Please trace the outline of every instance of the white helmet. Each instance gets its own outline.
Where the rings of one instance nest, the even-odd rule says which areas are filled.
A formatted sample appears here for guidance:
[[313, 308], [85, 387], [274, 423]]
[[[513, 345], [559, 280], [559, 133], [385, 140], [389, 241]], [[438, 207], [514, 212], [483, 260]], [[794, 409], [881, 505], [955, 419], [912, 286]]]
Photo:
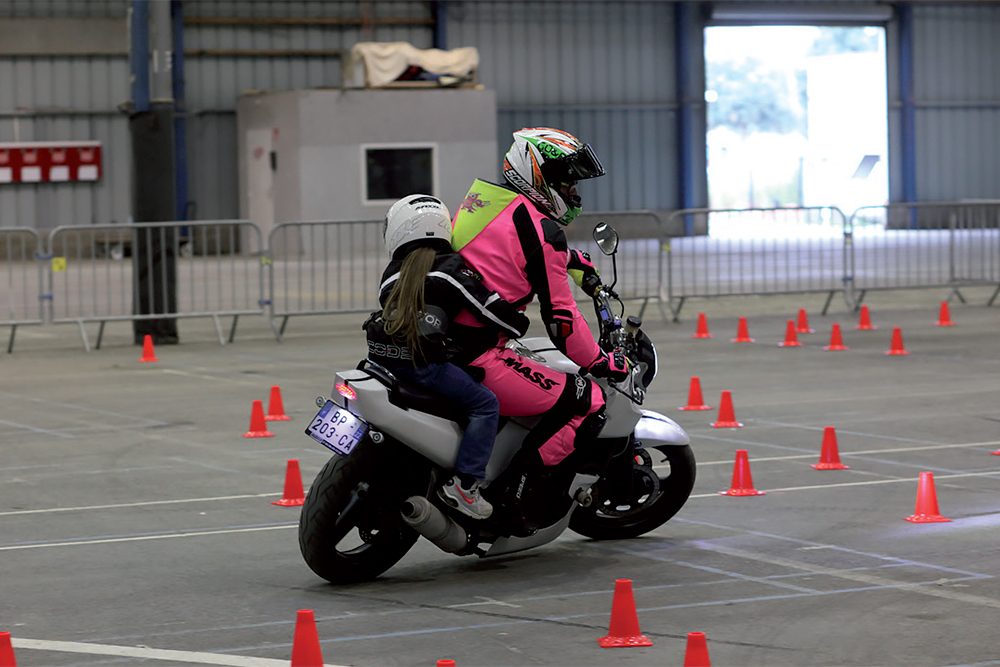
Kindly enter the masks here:
[[383, 229], [383, 236], [386, 249], [392, 259], [402, 259], [413, 247], [414, 243], [439, 245], [442, 249], [449, 248], [452, 229], [450, 212], [440, 199], [432, 196], [420, 194], [413, 194], [402, 198], [393, 204], [387, 212]]
[[581, 211], [581, 201], [578, 195], [565, 195], [560, 192], [561, 186], [605, 174], [603, 167], [589, 144], [583, 144], [570, 133], [550, 128], [525, 128], [513, 133], [514, 141], [504, 160], [504, 177], [517, 191], [531, 200], [538, 208], [563, 225], [569, 224]]

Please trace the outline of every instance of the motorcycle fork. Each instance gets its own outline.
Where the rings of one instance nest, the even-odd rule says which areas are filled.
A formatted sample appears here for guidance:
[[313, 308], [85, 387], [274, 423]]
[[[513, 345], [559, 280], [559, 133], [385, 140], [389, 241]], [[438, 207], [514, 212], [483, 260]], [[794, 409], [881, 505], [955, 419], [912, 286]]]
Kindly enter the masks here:
[[635, 438], [630, 435], [627, 439], [624, 448], [610, 459], [602, 475], [601, 485], [604, 489], [606, 495], [617, 497], [631, 498], [634, 491], [634, 481], [633, 468], [635, 464]]
[[364, 507], [366, 498], [370, 489], [369, 483], [363, 481], [356, 486], [351, 492], [349, 500], [335, 521], [330, 538], [334, 544], [339, 543], [356, 524], [356, 517]]

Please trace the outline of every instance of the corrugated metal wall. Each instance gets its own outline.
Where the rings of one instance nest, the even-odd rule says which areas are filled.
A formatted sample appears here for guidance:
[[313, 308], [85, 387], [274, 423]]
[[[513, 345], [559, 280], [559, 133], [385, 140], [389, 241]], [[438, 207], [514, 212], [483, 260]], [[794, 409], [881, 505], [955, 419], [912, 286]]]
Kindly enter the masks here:
[[[129, 99], [127, 56], [94, 55], [87, 56], [0, 56], [0, 141], [98, 140], [102, 142], [104, 165], [115, 165], [98, 184], [74, 183], [54, 183], [0, 186], [0, 227], [22, 226], [48, 228], [64, 224], [84, 224], [126, 220], [129, 212], [128, 167], [130, 156], [126, 117], [117, 111], [117, 105]], [[119, 0], [62, 1], [32, 0], [1, 0], [0, 18], [120, 18], [125, 21], [126, 5]]]
[[[481, 57], [480, 82], [498, 92], [498, 144], [505, 149], [512, 131], [522, 126], [552, 125], [569, 129], [596, 147], [609, 175], [582, 186], [588, 210], [671, 209], [678, 201], [675, 3], [639, 1], [452, 1], [441, 3], [447, 47], [477, 46]], [[206, 220], [238, 216], [235, 101], [244, 90], [337, 87], [341, 82], [341, 54], [358, 41], [406, 41], [425, 49], [435, 42], [433, 3], [311, 0], [185, 0], [184, 28], [189, 182], [194, 217]], [[101, 140], [105, 148], [105, 175], [99, 184], [0, 185], [0, 225], [37, 227], [126, 220], [129, 212], [129, 138], [126, 118], [116, 108], [130, 97], [127, 57], [122, 56], [0, 56], [0, 140]], [[1000, 5], [927, 5], [913, 6], [918, 198], [922, 200], [996, 197], [1000, 175], [1000, 14]], [[128, 0], [0, 0], [0, 18], [127, 18]], [[893, 145], [890, 160], [899, 157], [898, 86], [890, 84]], [[898, 60], [890, 46], [890, 83], [898, 74]], [[898, 163], [890, 166], [898, 182]]]
[[476, 46], [481, 53], [480, 83], [497, 91], [499, 145], [506, 151], [513, 131], [526, 126], [554, 126], [571, 132], [595, 147], [609, 175], [579, 186], [588, 210], [667, 209], [676, 205], [677, 102], [674, 68], [674, 7], [672, 3], [632, 2], [533, 2], [527, 12], [524, 2], [457, 2], [449, 3], [446, 16], [449, 47]]
[[318, 1], [290, 2], [279, 0], [249, 2], [226, 0], [185, 0], [183, 7], [184, 16], [185, 74], [191, 216], [200, 219], [238, 218], [236, 100], [241, 93], [252, 90], [285, 90], [340, 87], [341, 83], [341, 57], [358, 41], [407, 41], [423, 49], [432, 46], [433, 23], [428, 2], [340, 2]]
[[922, 201], [976, 198], [1000, 198], [1000, 6], [918, 7], [913, 8], [914, 38], [914, 89], [917, 143], [917, 195]]

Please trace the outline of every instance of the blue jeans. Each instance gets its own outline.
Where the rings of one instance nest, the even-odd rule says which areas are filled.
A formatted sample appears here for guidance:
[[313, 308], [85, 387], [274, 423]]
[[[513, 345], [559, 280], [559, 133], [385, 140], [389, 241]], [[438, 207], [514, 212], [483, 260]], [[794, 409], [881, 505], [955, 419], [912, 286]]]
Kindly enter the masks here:
[[499, 404], [494, 394], [485, 386], [475, 381], [470, 375], [454, 364], [448, 362], [441, 364], [430, 364], [420, 367], [400, 366], [393, 369], [394, 373], [425, 387], [433, 389], [464, 407], [468, 414], [468, 424], [461, 441], [456, 462], [456, 472], [470, 475], [482, 482], [485, 478], [485, 469], [491, 455], [498, 424]]

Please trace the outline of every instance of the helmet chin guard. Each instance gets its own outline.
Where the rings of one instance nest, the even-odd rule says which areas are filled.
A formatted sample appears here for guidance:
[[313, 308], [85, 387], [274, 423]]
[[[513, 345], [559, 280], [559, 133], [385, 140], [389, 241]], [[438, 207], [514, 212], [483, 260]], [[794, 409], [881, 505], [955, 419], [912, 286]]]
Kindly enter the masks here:
[[583, 144], [575, 137], [563, 131], [551, 128], [526, 128], [513, 133], [514, 141], [504, 160], [504, 177], [511, 186], [534, 203], [538, 208], [563, 225], [569, 224], [581, 211], [581, 198], [577, 195], [562, 194], [563, 186], [571, 186], [580, 180], [602, 176], [606, 173], [596, 154], [588, 144]]
[[386, 215], [383, 230], [383, 237], [386, 249], [391, 258], [400, 259], [418, 245], [437, 245], [444, 249], [449, 249], [452, 229], [450, 212], [441, 200], [433, 196], [421, 194], [413, 194], [402, 198], [392, 205]]

